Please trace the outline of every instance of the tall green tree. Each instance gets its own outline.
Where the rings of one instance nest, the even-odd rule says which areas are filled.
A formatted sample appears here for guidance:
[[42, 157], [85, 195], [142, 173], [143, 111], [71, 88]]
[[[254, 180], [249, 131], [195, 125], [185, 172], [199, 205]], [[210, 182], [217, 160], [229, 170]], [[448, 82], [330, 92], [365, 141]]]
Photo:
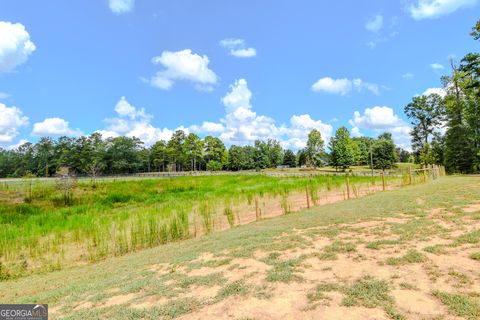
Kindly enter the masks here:
[[160, 140], [155, 143], [151, 148], [152, 161], [156, 171], [162, 171], [162, 172], [166, 171], [166, 168], [168, 164], [168, 159], [167, 144], [164, 140]]
[[336, 130], [335, 136], [331, 138], [329, 146], [331, 151], [330, 158], [330, 165], [334, 167], [338, 170], [339, 167], [343, 170], [348, 168], [353, 165], [355, 160], [355, 156], [352, 139], [350, 137], [350, 133], [346, 127], [342, 127]]
[[224, 163], [226, 159], [226, 155], [227, 151], [225, 146], [223, 142], [219, 138], [211, 136], [206, 136], [204, 139], [204, 160], [207, 165], [211, 161], [215, 161], [219, 163]]
[[313, 129], [309, 133], [305, 150], [305, 154], [307, 163], [307, 165], [312, 166], [316, 168], [322, 165], [322, 158], [325, 154], [324, 145], [324, 141], [319, 130]]
[[199, 136], [194, 133], [190, 133], [185, 140], [185, 145], [186, 159], [189, 164], [190, 162], [190, 171], [194, 171], [198, 170], [198, 163], [203, 157], [203, 142]]
[[169, 161], [173, 166], [173, 171], [182, 171], [185, 159], [185, 150], [184, 146], [186, 138], [185, 132], [182, 130], [176, 130], [167, 144], [167, 152], [169, 156]]
[[285, 150], [284, 155], [283, 165], [293, 168], [297, 166], [297, 158], [294, 152], [293, 151], [288, 149], [289, 150]]
[[430, 138], [433, 134], [434, 131], [443, 125], [444, 117], [442, 98], [439, 94], [431, 94], [427, 96], [423, 95], [414, 97], [412, 101], [406, 106], [404, 110], [408, 118], [410, 119], [413, 126], [411, 133], [412, 139], [412, 146], [417, 155], [420, 153], [424, 146], [430, 142]]
[[396, 147], [393, 141], [392, 137], [390, 133], [385, 133], [380, 135], [373, 145], [372, 149], [372, 153], [374, 168], [383, 170], [392, 168], [398, 160], [397, 158]]

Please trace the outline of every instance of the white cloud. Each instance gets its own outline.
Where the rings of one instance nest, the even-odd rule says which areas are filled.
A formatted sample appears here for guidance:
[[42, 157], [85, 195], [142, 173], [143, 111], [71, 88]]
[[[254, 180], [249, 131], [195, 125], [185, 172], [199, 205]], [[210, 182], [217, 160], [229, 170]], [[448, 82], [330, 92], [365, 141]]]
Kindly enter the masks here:
[[434, 63], [430, 64], [430, 67], [434, 70], [443, 70], [445, 67], [441, 64], [437, 63]]
[[225, 131], [225, 127], [220, 123], [211, 122], [207, 121], [204, 121], [201, 126], [195, 125], [191, 126], [190, 129], [191, 131], [199, 133], [221, 133]]
[[160, 65], [164, 67], [164, 70], [158, 71], [150, 80], [151, 85], [164, 90], [169, 90], [172, 88], [176, 81], [186, 80], [192, 82], [197, 90], [209, 91], [214, 90], [212, 86], [216, 84], [218, 80], [217, 76], [208, 66], [210, 62], [208, 57], [205, 55], [201, 56], [193, 53], [189, 48], [184, 50], [175, 52], [165, 51], [159, 56], [153, 58], [152, 61], [155, 65]]
[[135, 4], [135, 0], [109, 0], [109, 7], [112, 12], [116, 14], [122, 14], [130, 11], [133, 10]]
[[397, 126], [401, 125], [405, 122], [394, 113], [393, 109], [385, 106], [376, 106], [372, 108], [366, 108], [362, 116], [359, 111], [354, 111], [353, 125], [359, 128], [372, 129], [383, 129]]
[[353, 118], [349, 121], [352, 126], [352, 136], [361, 136], [360, 129], [371, 130], [377, 135], [383, 132], [390, 132], [395, 143], [402, 148], [410, 150], [411, 149], [410, 142], [410, 134], [411, 128], [405, 121], [395, 114], [392, 108], [384, 106], [377, 106], [370, 108], [366, 108], [362, 115], [359, 111], [355, 111]]
[[291, 117], [290, 121], [291, 127], [284, 127], [279, 131], [283, 131], [287, 138], [282, 144], [286, 148], [291, 147], [289, 148], [300, 149], [305, 147], [309, 132], [314, 129], [316, 129], [320, 131], [323, 139], [327, 144], [330, 139], [333, 131], [333, 127], [329, 124], [324, 123], [320, 120], [316, 120], [312, 119], [310, 115], [306, 114], [297, 116], [295, 115]]
[[437, 94], [442, 97], [442, 98], [446, 96], [447, 93], [446, 93], [445, 89], [441, 88], [428, 88], [428, 89], [424, 91], [421, 95], [427, 96], [433, 94]]
[[193, 132], [216, 134], [227, 144], [245, 145], [251, 144], [256, 140], [276, 139], [280, 141], [283, 147], [297, 149], [304, 147], [307, 139], [308, 133], [313, 129], [317, 129], [322, 133], [322, 137], [328, 141], [333, 130], [332, 126], [321, 121], [312, 119], [310, 115], [295, 115], [291, 117], [289, 125], [277, 125], [275, 120], [265, 115], [259, 115], [253, 111], [251, 102], [252, 94], [245, 79], [240, 79], [230, 86], [230, 91], [223, 97], [222, 102], [225, 107], [226, 114], [218, 123], [212, 122], [205, 122], [200, 126], [190, 126]]
[[129, 103], [125, 97], [121, 97], [117, 103], [114, 109], [118, 117], [110, 118], [104, 120], [107, 125], [106, 129], [96, 131], [101, 133], [103, 138], [114, 138], [119, 136], [136, 137], [143, 141], [148, 147], [159, 140], [169, 140], [174, 132], [166, 128], [162, 129], [154, 127], [151, 123], [153, 116], [147, 113], [143, 107], [139, 109]]
[[376, 33], [380, 31], [382, 29], [383, 25], [383, 16], [378, 14], [368, 21], [367, 22], [365, 26], [366, 30]]
[[325, 77], [320, 79], [312, 85], [312, 90], [315, 92], [323, 92], [333, 94], [337, 94], [344, 95], [348, 94], [351, 90], [356, 89], [357, 91], [361, 91], [364, 89], [368, 90], [377, 95], [380, 94], [380, 88], [377, 84], [366, 82], [360, 79], [353, 79], [351, 80], [346, 78], [338, 79], [334, 79], [329, 77]]
[[412, 73], [406, 73], [402, 75], [402, 78], [408, 80], [412, 79], [416, 76]]
[[225, 39], [221, 41], [220, 40], [220, 45], [225, 48], [229, 49], [229, 54], [235, 57], [244, 58], [246, 58], [255, 57], [257, 53], [255, 48], [251, 47], [247, 47], [244, 39], [240, 39], [228, 38], [230, 39]]
[[19, 133], [19, 128], [28, 124], [28, 117], [24, 116], [21, 110], [15, 106], [11, 107], [7, 107], [6, 105], [0, 103], [0, 144], [7, 144], [12, 142], [16, 138]]
[[409, 10], [411, 15], [415, 20], [430, 19], [437, 18], [446, 15], [450, 14], [460, 9], [465, 8], [476, 6], [477, 0], [418, 0], [417, 4], [409, 6]]
[[231, 112], [239, 108], [251, 109], [250, 103], [252, 96], [252, 94], [248, 87], [246, 79], [240, 79], [235, 82], [235, 84], [230, 86], [231, 91], [224, 97], [222, 99], [223, 103], [227, 109], [227, 113]]
[[353, 127], [352, 128], [351, 133], [352, 137], [361, 137], [364, 135], [359, 131], [361, 130], [357, 127], [355, 126]]
[[32, 134], [38, 136], [78, 136], [83, 134], [79, 129], [71, 129], [69, 126], [69, 122], [61, 118], [55, 117], [53, 118], [47, 118], [41, 122], [35, 123], [33, 129]]
[[23, 25], [19, 23], [14, 24], [9, 22], [0, 21], [0, 72], [6, 72], [13, 71], [18, 66], [26, 62], [28, 58], [36, 49], [35, 44], [30, 40], [30, 36]]
[[386, 131], [391, 133], [394, 141], [396, 145], [406, 150], [410, 151], [412, 150], [411, 145], [411, 127], [407, 125], [401, 125], [403, 126], [394, 127], [387, 130]]
[[344, 95], [351, 91], [352, 86], [352, 82], [348, 79], [345, 78], [341, 79], [333, 79], [329, 77], [325, 77], [320, 79], [312, 85], [312, 90], [316, 92], [322, 91], [327, 93]]
[[10, 145], [5, 148], [8, 150], [15, 150], [17, 149], [24, 144], [29, 142], [29, 141], [25, 139], [21, 139], [18, 143], [11, 145]]

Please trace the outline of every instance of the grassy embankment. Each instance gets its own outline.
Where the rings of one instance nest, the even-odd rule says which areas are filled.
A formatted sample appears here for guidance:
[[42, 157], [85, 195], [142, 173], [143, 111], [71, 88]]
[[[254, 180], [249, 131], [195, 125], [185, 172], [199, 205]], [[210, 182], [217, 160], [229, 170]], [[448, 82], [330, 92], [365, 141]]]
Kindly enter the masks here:
[[[60, 269], [66, 266], [97, 261], [109, 256], [120, 255], [137, 250], [191, 237], [240, 224], [245, 220], [244, 214], [255, 212], [259, 221], [272, 204], [279, 205], [284, 214], [294, 210], [293, 196], [308, 193], [312, 207], [325, 194], [337, 192], [345, 194], [345, 177], [336, 176], [305, 178], [279, 178], [257, 175], [243, 176], [226, 176], [182, 177], [171, 179], [153, 179], [116, 181], [112, 180], [102, 181], [94, 186], [88, 181], [80, 181], [68, 206], [64, 205], [63, 193], [57, 189], [52, 181], [33, 182], [26, 180], [13, 183], [0, 183], [0, 280], [5, 280], [36, 272], [47, 272]], [[381, 186], [381, 177], [357, 177], [353, 176], [349, 178], [351, 198], [374, 187]], [[400, 183], [400, 178], [387, 178], [387, 184]]]

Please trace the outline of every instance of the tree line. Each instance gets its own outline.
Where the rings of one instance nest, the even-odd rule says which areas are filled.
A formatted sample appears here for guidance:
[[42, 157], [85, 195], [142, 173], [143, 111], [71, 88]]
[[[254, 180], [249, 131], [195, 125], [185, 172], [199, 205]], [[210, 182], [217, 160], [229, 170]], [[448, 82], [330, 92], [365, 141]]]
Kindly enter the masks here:
[[94, 133], [89, 136], [82, 136], [77, 138], [61, 137], [55, 140], [49, 137], [43, 137], [36, 143], [26, 143], [13, 150], [0, 149], [0, 177], [22, 177], [28, 175], [44, 177], [53, 176], [66, 168], [72, 173], [91, 176], [125, 174], [148, 172], [182, 171], [257, 170], [282, 166], [287, 167], [305, 166], [313, 168], [330, 165], [342, 171], [354, 165], [372, 165], [378, 169], [390, 168], [398, 161], [408, 162], [411, 155], [406, 151], [395, 147], [391, 135], [387, 133], [383, 134], [376, 139], [365, 137], [351, 138], [347, 128], [343, 127], [338, 129], [328, 146], [331, 152], [326, 152], [325, 143], [320, 132], [315, 129], [309, 133], [305, 148], [297, 152], [283, 149], [279, 141], [272, 139], [266, 141], [256, 140], [253, 145], [241, 146], [233, 145], [229, 148], [217, 137], [207, 136], [203, 139], [193, 133], [186, 134], [183, 130], [176, 130], [169, 141], [159, 141], [147, 148], [140, 139], [133, 137], [119, 137], [103, 139], [100, 133]]
[[[429, 95], [415, 96], [405, 108], [406, 115], [410, 118], [413, 128], [411, 133], [413, 153], [416, 162], [427, 165], [432, 164], [444, 165], [447, 171], [451, 173], [471, 173], [480, 171], [480, 53], [468, 53], [457, 64], [451, 59], [451, 74], [441, 78], [444, 93], [434, 93]], [[473, 28], [471, 34], [474, 40], [480, 40], [480, 19]]]

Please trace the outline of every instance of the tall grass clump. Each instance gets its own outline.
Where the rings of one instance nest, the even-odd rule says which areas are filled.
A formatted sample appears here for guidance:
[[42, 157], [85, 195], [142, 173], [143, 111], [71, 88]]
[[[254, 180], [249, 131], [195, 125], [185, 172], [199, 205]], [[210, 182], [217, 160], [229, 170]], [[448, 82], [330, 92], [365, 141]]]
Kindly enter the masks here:
[[206, 233], [210, 233], [213, 231], [214, 227], [214, 220], [212, 207], [211, 203], [207, 202], [208, 201], [203, 201], [202, 203], [201, 201], [199, 208], [199, 212], [202, 218], [204, 229]]

